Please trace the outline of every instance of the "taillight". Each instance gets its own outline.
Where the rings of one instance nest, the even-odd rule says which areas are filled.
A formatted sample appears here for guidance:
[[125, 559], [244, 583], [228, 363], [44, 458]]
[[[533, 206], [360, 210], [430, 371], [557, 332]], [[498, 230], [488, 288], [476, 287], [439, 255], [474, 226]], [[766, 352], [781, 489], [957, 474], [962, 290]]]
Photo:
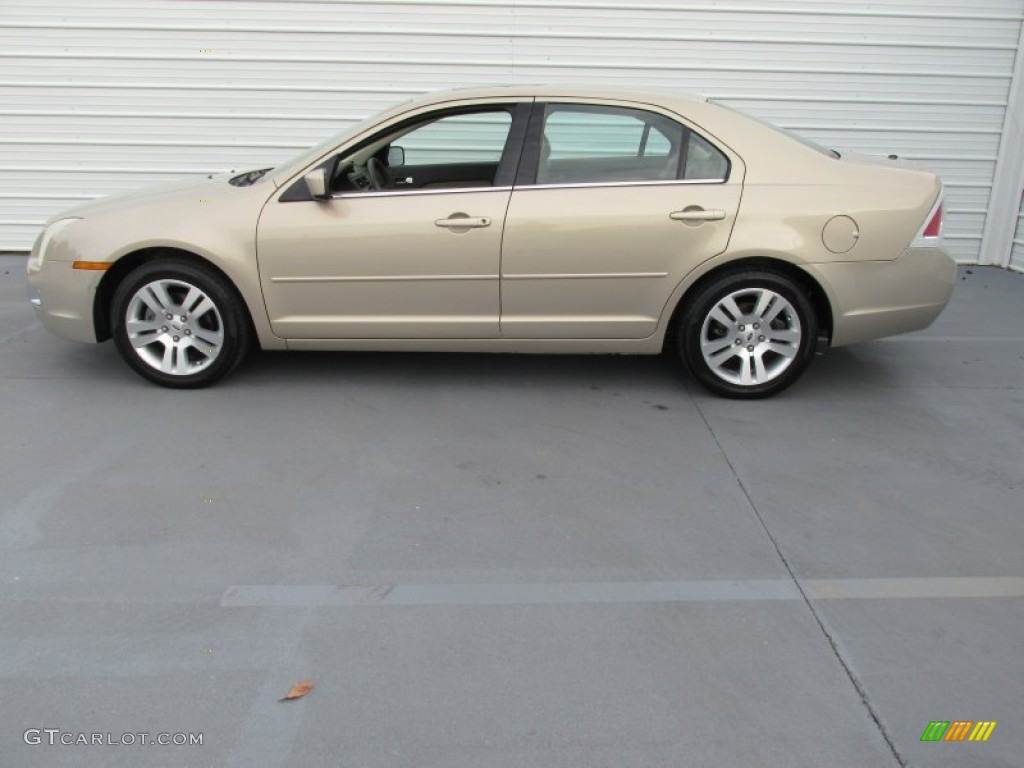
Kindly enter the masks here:
[[936, 239], [940, 237], [942, 224], [942, 204], [941, 200], [936, 207], [933, 214], [924, 229], [922, 236], [925, 238], [932, 238]]
[[922, 228], [921, 228], [911, 244], [911, 247], [934, 247], [938, 245], [942, 235], [942, 221], [943, 215], [941, 193], [929, 213]]

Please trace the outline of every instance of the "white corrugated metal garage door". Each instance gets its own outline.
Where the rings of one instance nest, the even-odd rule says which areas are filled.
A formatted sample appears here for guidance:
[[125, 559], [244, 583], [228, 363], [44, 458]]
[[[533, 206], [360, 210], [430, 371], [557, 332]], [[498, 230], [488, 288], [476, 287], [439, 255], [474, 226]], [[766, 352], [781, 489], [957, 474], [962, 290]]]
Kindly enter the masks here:
[[966, 9], [960, 0], [892, 0], [867, 6], [844, 0], [691, 3], [561, 2], [476, 0], [377, 2], [173, 0], [0, 1], [0, 249], [28, 249], [44, 218], [75, 202], [175, 176], [273, 164], [375, 110], [422, 90], [487, 83], [584, 80], [698, 90], [832, 146], [917, 158], [942, 174], [947, 187], [947, 233], [956, 258], [974, 262], [978, 255], [1024, 8], [1024, 0], [979, 0]]

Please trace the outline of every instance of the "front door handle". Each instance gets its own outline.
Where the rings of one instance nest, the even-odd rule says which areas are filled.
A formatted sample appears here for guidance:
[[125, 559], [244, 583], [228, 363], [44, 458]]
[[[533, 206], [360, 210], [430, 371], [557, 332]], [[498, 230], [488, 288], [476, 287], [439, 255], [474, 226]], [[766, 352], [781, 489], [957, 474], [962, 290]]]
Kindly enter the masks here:
[[687, 222], [717, 221], [722, 220], [727, 216], [725, 210], [709, 209], [704, 209], [696, 206], [692, 206], [679, 211], [674, 211], [669, 214], [670, 219]]
[[491, 219], [487, 217], [471, 217], [465, 214], [454, 214], [448, 218], [439, 219], [434, 222], [436, 226], [445, 228], [458, 229], [479, 228], [488, 227], [491, 223]]

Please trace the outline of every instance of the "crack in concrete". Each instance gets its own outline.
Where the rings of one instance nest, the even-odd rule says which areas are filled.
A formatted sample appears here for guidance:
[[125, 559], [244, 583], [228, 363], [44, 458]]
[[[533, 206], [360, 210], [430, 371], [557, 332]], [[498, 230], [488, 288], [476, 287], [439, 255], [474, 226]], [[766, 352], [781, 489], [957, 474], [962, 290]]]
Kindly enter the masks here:
[[909, 763], [897, 747], [892, 736], [884, 724], [881, 717], [872, 704], [865, 688], [843, 655], [833, 635], [829, 631], [792, 567], [753, 499], [751, 493], [742, 479], [697, 399], [688, 386], [687, 392], [705, 426], [714, 440], [750, 507], [776, 552], [780, 560], [815, 622], [826, 639], [833, 654], [860, 698], [861, 702], [900, 768], [907, 768]]

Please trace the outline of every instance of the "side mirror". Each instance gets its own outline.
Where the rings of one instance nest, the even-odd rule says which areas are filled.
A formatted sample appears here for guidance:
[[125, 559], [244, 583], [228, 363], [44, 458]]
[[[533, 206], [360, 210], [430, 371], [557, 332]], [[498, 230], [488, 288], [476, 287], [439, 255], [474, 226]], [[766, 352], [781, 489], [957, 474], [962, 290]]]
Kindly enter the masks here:
[[303, 178], [310, 193], [313, 198], [319, 200], [325, 200], [329, 198], [327, 190], [327, 174], [325, 168], [317, 168], [306, 174]]
[[389, 167], [404, 166], [405, 164], [405, 151], [403, 147], [395, 145], [391, 145], [388, 150], [387, 157], [387, 163]]

